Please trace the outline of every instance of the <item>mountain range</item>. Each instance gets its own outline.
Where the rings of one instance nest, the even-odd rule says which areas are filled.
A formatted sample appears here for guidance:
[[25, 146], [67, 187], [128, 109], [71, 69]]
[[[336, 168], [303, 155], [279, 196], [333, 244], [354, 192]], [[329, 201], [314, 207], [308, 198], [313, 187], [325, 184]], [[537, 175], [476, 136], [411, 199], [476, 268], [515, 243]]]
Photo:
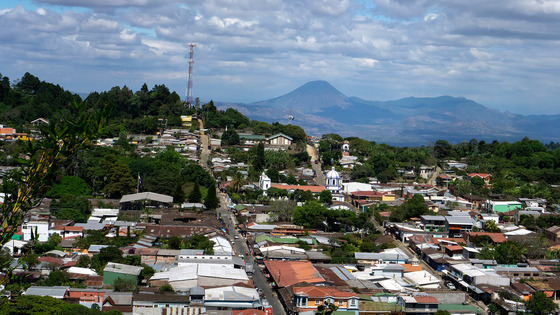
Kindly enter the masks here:
[[[356, 97], [348, 97], [325, 81], [311, 81], [291, 92], [273, 99], [246, 104], [238, 103], [216, 102], [216, 106], [221, 109], [233, 107], [252, 119], [270, 122], [290, 123], [303, 127], [308, 135], [320, 135], [328, 133], [337, 133], [345, 137], [355, 136], [369, 140], [399, 146], [416, 146], [427, 145], [441, 139], [454, 143], [475, 139], [490, 142], [494, 140], [514, 142], [526, 137], [546, 142], [560, 142], [560, 115], [523, 115], [500, 111], [486, 107], [471, 100], [461, 97], [444, 96], [416, 98], [410, 97], [392, 101], [376, 101], [366, 100]], [[290, 115], [294, 116], [294, 120], [287, 119]]]

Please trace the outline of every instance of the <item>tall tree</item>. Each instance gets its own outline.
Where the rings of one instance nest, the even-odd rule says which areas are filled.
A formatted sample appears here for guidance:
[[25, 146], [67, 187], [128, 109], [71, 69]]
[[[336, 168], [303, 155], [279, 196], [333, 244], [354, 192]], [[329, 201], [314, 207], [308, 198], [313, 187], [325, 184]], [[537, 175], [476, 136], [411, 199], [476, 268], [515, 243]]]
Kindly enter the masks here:
[[538, 315], [550, 314], [554, 312], [558, 309], [558, 305], [550, 298], [548, 298], [544, 292], [538, 292], [534, 293], [525, 304], [526, 308], [533, 314]]
[[254, 170], [258, 172], [262, 172], [264, 170], [265, 164], [265, 155], [264, 144], [261, 142], [259, 142], [256, 148], [256, 154], [253, 160], [253, 164]]
[[200, 190], [200, 187], [197, 181], [196, 183], [195, 181], [194, 186], [192, 191], [189, 195], [188, 198], [189, 202], [194, 203], [199, 203], [202, 197]]
[[216, 188], [214, 184], [208, 188], [208, 192], [204, 202], [205, 207], [209, 210], [213, 210], [219, 207], [220, 203], [220, 201], [217, 196], [216, 193]]

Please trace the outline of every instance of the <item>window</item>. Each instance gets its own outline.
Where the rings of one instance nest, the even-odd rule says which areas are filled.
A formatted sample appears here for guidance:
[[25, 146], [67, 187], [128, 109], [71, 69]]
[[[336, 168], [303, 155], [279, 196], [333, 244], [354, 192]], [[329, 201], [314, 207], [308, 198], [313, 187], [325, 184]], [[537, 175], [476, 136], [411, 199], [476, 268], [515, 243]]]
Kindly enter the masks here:
[[320, 300], [318, 299], [315, 300], [315, 305], [319, 305], [320, 304]]
[[342, 300], [338, 300], [338, 305], [341, 306], [343, 305], [344, 301]]

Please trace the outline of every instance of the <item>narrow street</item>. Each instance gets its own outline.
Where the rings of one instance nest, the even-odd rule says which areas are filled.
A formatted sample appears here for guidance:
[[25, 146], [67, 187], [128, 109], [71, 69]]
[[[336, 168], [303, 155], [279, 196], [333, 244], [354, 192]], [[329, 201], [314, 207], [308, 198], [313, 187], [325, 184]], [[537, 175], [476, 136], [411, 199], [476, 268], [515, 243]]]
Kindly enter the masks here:
[[316, 149], [314, 146], [307, 144], [306, 147], [306, 151], [309, 155], [311, 158], [311, 163], [312, 167], [315, 172], [316, 176], [315, 179], [315, 183], [320, 186], [325, 186], [325, 180], [323, 172], [321, 168], [321, 162], [318, 158], [318, 154]]
[[[221, 216], [225, 223], [229, 231], [228, 236], [232, 242], [234, 247], [234, 251], [241, 257], [242, 257], [246, 263], [253, 263], [254, 268], [254, 272], [252, 279], [256, 289], [262, 289], [262, 295], [267, 299], [269, 304], [272, 306], [274, 315], [286, 315], [286, 314], [282, 305], [273, 291], [262, 271], [263, 266], [258, 265], [247, 245], [245, 238], [238, 233], [235, 227], [237, 222], [232, 212], [227, 209], [228, 205], [224, 194], [219, 194], [220, 202], [220, 207], [217, 211], [217, 214]], [[244, 253], [250, 253], [247, 255]]]
[[210, 156], [211, 151], [209, 148], [210, 143], [209, 136], [206, 131], [202, 131], [204, 130], [204, 125], [202, 119], [198, 119], [199, 124], [200, 136], [201, 153], [200, 158], [200, 162], [199, 160], [200, 165], [206, 169], [208, 169], [208, 160]]

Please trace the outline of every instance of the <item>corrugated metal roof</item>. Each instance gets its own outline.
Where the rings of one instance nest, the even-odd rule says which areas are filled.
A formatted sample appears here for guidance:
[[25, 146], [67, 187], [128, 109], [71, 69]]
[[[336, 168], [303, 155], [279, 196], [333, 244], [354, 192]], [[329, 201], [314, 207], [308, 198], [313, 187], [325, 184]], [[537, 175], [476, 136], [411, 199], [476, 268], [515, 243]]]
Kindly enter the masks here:
[[130, 202], [135, 201], [146, 200], [152, 200], [165, 203], [172, 203], [173, 201], [173, 197], [171, 196], [149, 192], [141, 192], [143, 193], [138, 193], [134, 194], [124, 195], [121, 199], [119, 203]]

